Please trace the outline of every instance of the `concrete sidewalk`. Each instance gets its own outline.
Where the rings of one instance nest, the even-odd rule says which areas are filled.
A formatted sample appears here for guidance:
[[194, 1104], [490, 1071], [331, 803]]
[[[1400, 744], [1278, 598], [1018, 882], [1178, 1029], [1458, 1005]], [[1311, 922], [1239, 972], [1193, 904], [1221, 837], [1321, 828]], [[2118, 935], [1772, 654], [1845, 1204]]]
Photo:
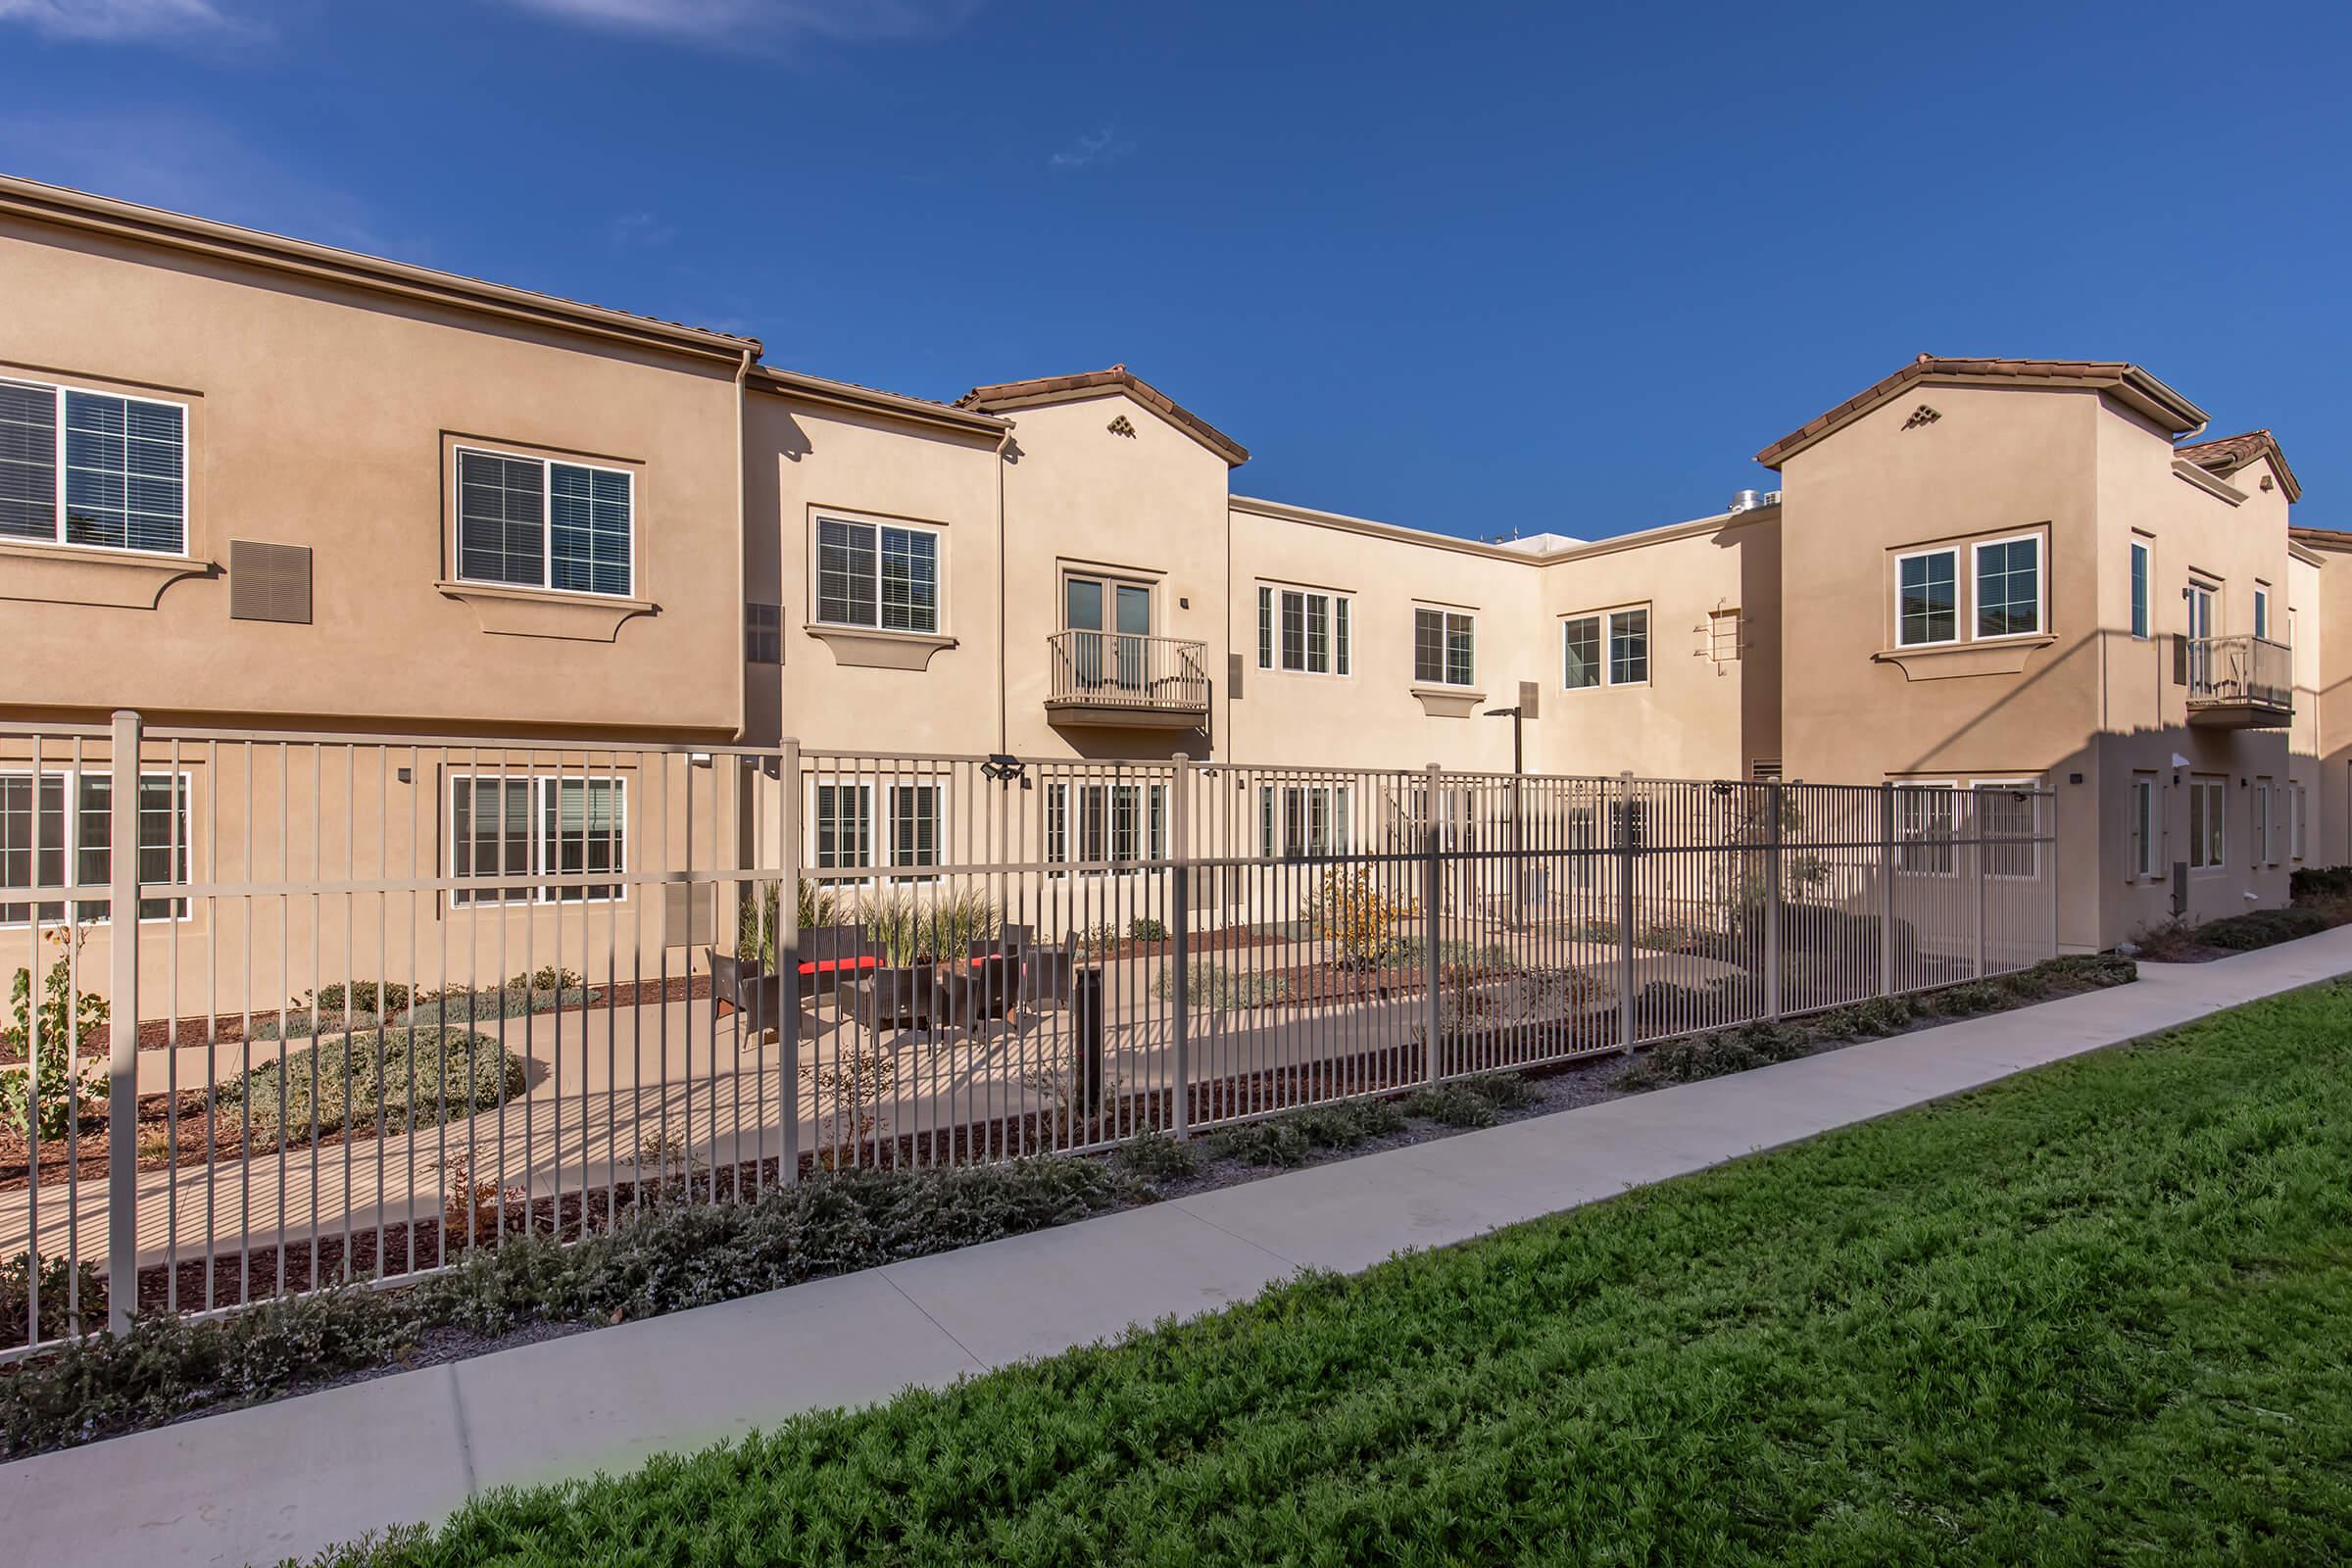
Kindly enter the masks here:
[[697, 1448], [810, 1408], [865, 1403], [1117, 1334], [1132, 1323], [1205, 1312], [1245, 1298], [1303, 1266], [1360, 1270], [1402, 1249], [1440, 1246], [1987, 1083], [2020, 1071], [2179, 1025], [2230, 1006], [2352, 972], [2352, 926], [2205, 966], [2144, 965], [2137, 984], [1332, 1164], [873, 1271], [421, 1370], [0, 1466], [0, 1541], [10, 1561], [89, 1565], [270, 1564], [395, 1523], [440, 1518], [482, 1488], [627, 1469], [656, 1452]]

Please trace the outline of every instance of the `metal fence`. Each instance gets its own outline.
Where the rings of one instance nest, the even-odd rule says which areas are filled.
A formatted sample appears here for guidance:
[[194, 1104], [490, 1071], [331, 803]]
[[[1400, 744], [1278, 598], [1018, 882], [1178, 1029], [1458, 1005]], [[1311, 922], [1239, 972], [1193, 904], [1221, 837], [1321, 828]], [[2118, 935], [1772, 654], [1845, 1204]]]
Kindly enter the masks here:
[[813, 1168], [949, 1163], [1101, 1149], [1151, 1128], [1174, 1133], [1481, 1072], [1559, 1063], [1676, 1036], [2002, 973], [2056, 951], [2053, 803], [2037, 789], [1936, 789], [935, 756], [148, 730], [125, 714], [104, 731], [0, 730], [0, 973], [24, 972], [0, 1057], [0, 1260], [28, 1253], [31, 1299], [3, 1355], [89, 1327], [138, 1307], [196, 1313], [350, 1279], [396, 1283], [527, 1230], [576, 1236], [654, 1193], [691, 1202], [748, 1198]]

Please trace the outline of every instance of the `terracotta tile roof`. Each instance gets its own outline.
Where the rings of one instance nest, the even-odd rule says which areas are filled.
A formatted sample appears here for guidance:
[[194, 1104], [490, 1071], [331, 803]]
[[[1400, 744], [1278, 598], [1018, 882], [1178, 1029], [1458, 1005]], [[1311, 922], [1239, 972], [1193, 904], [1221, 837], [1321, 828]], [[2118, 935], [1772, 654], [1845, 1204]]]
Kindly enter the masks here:
[[1124, 365], [1115, 365], [1106, 369], [974, 387], [956, 401], [955, 407], [994, 413], [1067, 400], [1105, 390], [1121, 390], [1171, 422], [1235, 467], [1250, 460], [1248, 450], [1128, 370]]
[[981, 431], [1002, 431], [1007, 423], [998, 416], [936, 400], [761, 364], [754, 366], [747, 383], [753, 388], [826, 404], [848, 406], [923, 421]]
[[2289, 503], [2300, 500], [2300, 487], [2278, 443], [2268, 427], [2248, 432], [2176, 448], [2175, 455], [2220, 476], [2226, 477], [2267, 455], [2276, 466]]
[[1922, 354], [1905, 367], [1756, 453], [1755, 461], [1776, 469], [1784, 460], [1918, 383], [1948, 382], [2087, 387], [2113, 391], [2177, 434], [2196, 429], [2206, 421], [2205, 414], [2146, 370], [2131, 363], [2011, 359], [1950, 359]]
[[2323, 547], [2340, 549], [2352, 549], [2352, 530], [2297, 526], [2289, 528], [2289, 539]]

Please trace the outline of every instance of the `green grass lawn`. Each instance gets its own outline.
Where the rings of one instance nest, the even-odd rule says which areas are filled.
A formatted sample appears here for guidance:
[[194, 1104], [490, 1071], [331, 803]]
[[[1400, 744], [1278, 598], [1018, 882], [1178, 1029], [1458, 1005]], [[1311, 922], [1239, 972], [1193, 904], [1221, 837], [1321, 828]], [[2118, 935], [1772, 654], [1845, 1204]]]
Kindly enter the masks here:
[[438, 1530], [339, 1559], [375, 1564], [1140, 1563], [2328, 1563], [2352, 1553], [2352, 991], [2333, 987], [2265, 1003], [2148, 1044], [2078, 1060], [1971, 1096], [1352, 1277], [1306, 1279], [1222, 1315], [855, 1413], [803, 1417], [742, 1444], [586, 1485], [486, 1496]]

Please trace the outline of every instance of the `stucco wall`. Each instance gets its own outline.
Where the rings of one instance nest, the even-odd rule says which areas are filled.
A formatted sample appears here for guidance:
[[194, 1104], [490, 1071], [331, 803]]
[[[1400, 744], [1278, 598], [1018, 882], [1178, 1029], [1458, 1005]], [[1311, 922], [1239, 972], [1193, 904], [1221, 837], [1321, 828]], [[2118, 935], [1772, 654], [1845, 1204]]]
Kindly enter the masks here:
[[[0, 704], [87, 715], [129, 705], [160, 716], [243, 717], [270, 724], [731, 734], [738, 723], [735, 403], [732, 367], [384, 296], [132, 242], [96, 239], [10, 220], [0, 236], [0, 375], [85, 383], [183, 401], [189, 407], [189, 554], [205, 573], [171, 583], [147, 609], [47, 600], [49, 564], [10, 559], [0, 625], [12, 671]], [[538, 455], [574, 456], [627, 469], [635, 478], [635, 595], [657, 607], [585, 638], [490, 634], [475, 607], [435, 590], [453, 575], [451, 446], [459, 440]], [[308, 626], [228, 618], [230, 539], [307, 546], [313, 551], [313, 621]]]

